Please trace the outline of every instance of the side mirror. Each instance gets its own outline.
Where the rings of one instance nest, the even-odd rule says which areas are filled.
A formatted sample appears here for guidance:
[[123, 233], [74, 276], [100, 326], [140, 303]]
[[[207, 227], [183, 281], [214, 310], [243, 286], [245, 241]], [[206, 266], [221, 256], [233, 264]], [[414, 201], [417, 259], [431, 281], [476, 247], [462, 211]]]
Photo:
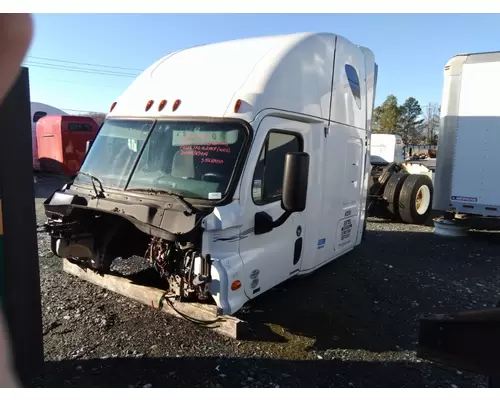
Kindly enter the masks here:
[[89, 153], [88, 152], [93, 142], [94, 141], [90, 140], [86, 142], [86, 148], [85, 153]]
[[295, 152], [291, 153], [287, 153], [285, 160], [284, 173], [282, 191], [282, 199], [281, 206], [287, 213], [299, 212], [303, 211], [306, 207], [309, 170], [309, 162], [310, 158], [308, 153], [302, 152]]

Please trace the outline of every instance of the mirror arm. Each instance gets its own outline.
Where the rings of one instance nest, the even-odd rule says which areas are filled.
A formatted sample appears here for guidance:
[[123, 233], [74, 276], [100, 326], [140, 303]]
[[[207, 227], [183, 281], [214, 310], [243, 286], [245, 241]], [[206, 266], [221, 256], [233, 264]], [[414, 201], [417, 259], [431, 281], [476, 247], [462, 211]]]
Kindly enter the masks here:
[[273, 229], [277, 228], [284, 224], [291, 215], [293, 213], [289, 211], [285, 211], [276, 221], [273, 221]]

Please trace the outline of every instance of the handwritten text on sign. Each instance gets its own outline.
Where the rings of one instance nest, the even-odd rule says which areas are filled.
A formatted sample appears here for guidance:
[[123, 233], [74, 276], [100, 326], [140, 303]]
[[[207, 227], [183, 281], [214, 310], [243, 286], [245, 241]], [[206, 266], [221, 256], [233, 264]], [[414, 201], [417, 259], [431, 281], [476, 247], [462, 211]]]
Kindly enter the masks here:
[[217, 144], [202, 146], [197, 145], [193, 145], [181, 146], [181, 155], [185, 156], [189, 156], [202, 157], [201, 163], [208, 163], [223, 164], [224, 160], [216, 157], [218, 153], [227, 154], [231, 152], [229, 145], [222, 143], [217, 143]]
[[200, 163], [219, 164], [224, 164], [224, 155], [231, 153], [230, 144], [236, 143], [238, 136], [238, 131], [228, 131], [213, 132], [215, 131], [204, 132], [196, 129], [193, 131], [174, 131], [173, 140], [175, 146], [179, 146], [181, 155], [201, 158]]

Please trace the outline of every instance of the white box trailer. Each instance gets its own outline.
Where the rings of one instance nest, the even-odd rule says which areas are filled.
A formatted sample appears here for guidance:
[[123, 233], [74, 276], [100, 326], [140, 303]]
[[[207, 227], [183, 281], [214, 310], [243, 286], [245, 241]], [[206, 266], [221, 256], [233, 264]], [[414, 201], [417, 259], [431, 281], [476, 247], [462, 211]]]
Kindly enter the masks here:
[[500, 166], [500, 109], [497, 102], [496, 96], [500, 89], [500, 52], [461, 54], [451, 58], [445, 67], [441, 111], [439, 146], [437, 156], [435, 179], [435, 193], [433, 208], [445, 212], [446, 219], [452, 219], [457, 216], [500, 217], [500, 187], [497, 183]]
[[365, 227], [366, 201], [370, 174], [369, 143], [377, 70], [374, 54], [368, 49], [354, 44], [339, 35], [327, 33], [303, 33], [238, 40], [194, 47], [168, 55], [145, 70], [114, 104], [89, 150], [77, 178], [46, 200], [45, 206], [54, 254], [84, 267], [108, 273], [111, 261], [119, 257], [144, 256], [166, 281], [168, 295], [181, 300], [214, 301], [221, 315], [235, 314], [246, 302], [290, 278], [310, 273], [353, 249], [361, 243]]

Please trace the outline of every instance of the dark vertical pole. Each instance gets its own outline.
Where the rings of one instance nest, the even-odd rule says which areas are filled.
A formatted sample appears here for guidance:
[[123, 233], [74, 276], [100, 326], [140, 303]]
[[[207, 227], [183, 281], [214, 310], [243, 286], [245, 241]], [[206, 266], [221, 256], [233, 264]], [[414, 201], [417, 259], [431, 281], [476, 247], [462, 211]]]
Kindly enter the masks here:
[[43, 361], [43, 344], [40, 283], [34, 194], [29, 79], [28, 68], [22, 68], [14, 85], [0, 107], [0, 202], [3, 225], [3, 256], [0, 260], [0, 301], [7, 320], [13, 347], [12, 351], [15, 365], [20, 380], [24, 384], [41, 368]]

